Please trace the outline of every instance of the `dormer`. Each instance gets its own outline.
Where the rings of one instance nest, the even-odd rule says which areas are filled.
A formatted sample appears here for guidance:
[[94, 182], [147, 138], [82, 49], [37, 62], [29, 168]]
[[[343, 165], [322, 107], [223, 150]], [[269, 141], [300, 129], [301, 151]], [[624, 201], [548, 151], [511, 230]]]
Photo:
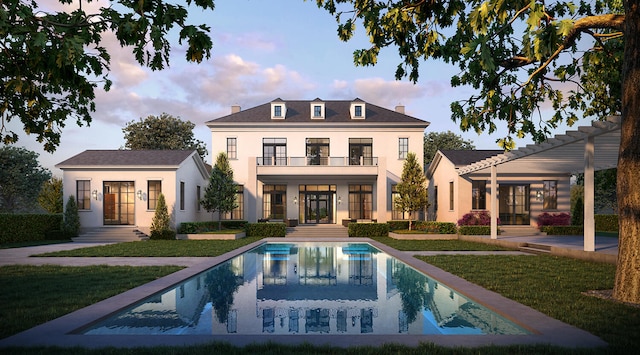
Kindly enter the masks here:
[[271, 119], [285, 119], [286, 115], [286, 103], [280, 99], [279, 98], [271, 102]]
[[356, 99], [351, 103], [350, 108], [350, 113], [351, 119], [359, 119], [364, 120], [366, 115], [366, 106], [365, 102], [359, 99]]
[[311, 102], [310, 105], [310, 109], [311, 119], [324, 119], [325, 117], [325, 104], [321, 99], [317, 98]]

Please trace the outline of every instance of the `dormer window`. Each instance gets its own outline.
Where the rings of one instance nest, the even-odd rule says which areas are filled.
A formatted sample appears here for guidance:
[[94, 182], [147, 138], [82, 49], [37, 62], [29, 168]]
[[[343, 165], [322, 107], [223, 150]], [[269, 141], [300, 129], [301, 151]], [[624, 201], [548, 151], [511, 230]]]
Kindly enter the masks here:
[[361, 119], [361, 120], [365, 119], [366, 111], [365, 102], [359, 99], [356, 99], [355, 101], [351, 103], [350, 110], [350, 114], [352, 119]]
[[282, 100], [278, 99], [272, 102], [271, 103], [271, 119], [285, 119], [287, 110], [286, 109], [286, 105]]
[[317, 99], [313, 101], [312, 101], [310, 105], [311, 119], [324, 119], [325, 117], [325, 104], [322, 100], [318, 99]]

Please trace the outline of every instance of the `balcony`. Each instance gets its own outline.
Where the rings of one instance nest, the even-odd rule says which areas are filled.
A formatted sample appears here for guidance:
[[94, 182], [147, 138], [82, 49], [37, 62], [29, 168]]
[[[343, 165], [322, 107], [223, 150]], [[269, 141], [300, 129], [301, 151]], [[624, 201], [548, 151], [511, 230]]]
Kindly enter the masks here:
[[359, 157], [355, 158], [345, 157], [256, 157], [257, 175], [313, 175], [318, 176], [322, 175], [339, 176], [377, 176], [378, 172], [378, 157]]

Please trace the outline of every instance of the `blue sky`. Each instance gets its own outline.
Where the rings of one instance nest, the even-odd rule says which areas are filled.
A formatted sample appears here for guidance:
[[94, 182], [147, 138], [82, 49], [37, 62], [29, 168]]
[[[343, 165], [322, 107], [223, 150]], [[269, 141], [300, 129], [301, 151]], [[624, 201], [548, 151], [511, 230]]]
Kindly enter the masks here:
[[[395, 69], [400, 60], [392, 48], [382, 52], [375, 67], [354, 67], [352, 54], [355, 49], [369, 47], [362, 27], [357, 28], [355, 38], [349, 42], [341, 42], [336, 35], [337, 25], [334, 18], [325, 11], [317, 8], [315, 1], [289, 0], [215, 0], [215, 11], [192, 10], [193, 23], [205, 23], [210, 26], [214, 45], [211, 59], [199, 64], [187, 63], [184, 58], [184, 49], [174, 39], [170, 67], [155, 73], [138, 65], [128, 48], [120, 48], [110, 34], [103, 39], [112, 56], [110, 79], [114, 84], [109, 92], [98, 90], [91, 127], [79, 127], [70, 119], [63, 131], [61, 145], [54, 154], [44, 152], [33, 136], [26, 135], [16, 120], [9, 123], [9, 127], [20, 134], [20, 140], [15, 146], [23, 146], [40, 154], [40, 164], [61, 177], [54, 165], [87, 149], [117, 149], [124, 146], [122, 128], [130, 121], [165, 112], [196, 124], [195, 136], [210, 146], [211, 136], [204, 122], [229, 114], [231, 105], [239, 105], [245, 109], [279, 98], [286, 100], [311, 100], [317, 97], [326, 100], [351, 100], [357, 97], [371, 103], [391, 109], [400, 104], [405, 106], [407, 114], [430, 122], [427, 132], [452, 131], [475, 143], [477, 149], [497, 149], [496, 140], [504, 136], [504, 129], [492, 134], [460, 131], [457, 124], [451, 120], [449, 106], [452, 101], [468, 98], [473, 92], [468, 88], [450, 88], [450, 77], [457, 72], [455, 67], [435, 61], [421, 62], [420, 80], [416, 85], [407, 80], [394, 80]], [[44, 9], [61, 9], [57, 0], [38, 1]], [[531, 143], [531, 139], [517, 140], [518, 147]], [[568, 127], [561, 127], [555, 133], [563, 133]], [[105, 7], [106, 1], [101, 0], [97, 2]], [[209, 150], [208, 163], [212, 159]]]

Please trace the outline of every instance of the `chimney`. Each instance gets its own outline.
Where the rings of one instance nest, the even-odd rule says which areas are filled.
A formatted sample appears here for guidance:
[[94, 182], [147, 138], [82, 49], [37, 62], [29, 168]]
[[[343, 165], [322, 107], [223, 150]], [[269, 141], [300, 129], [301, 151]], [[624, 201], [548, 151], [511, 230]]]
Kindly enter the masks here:
[[405, 114], [405, 106], [403, 105], [398, 105], [395, 107], [395, 111], [402, 114]]
[[238, 105], [232, 105], [231, 108], [231, 112], [232, 114], [237, 113], [241, 111], [241, 107]]

